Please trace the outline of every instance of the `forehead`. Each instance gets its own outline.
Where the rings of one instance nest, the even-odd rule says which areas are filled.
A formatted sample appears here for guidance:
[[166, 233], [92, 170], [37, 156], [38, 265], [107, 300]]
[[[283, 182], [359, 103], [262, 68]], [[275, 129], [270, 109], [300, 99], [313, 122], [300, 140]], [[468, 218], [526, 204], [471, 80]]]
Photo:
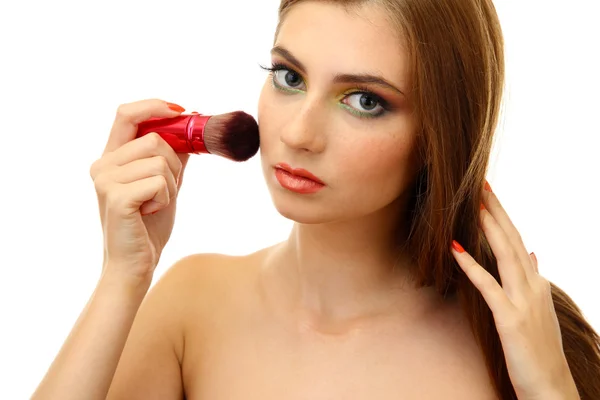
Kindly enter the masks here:
[[347, 9], [331, 2], [303, 1], [293, 6], [283, 21], [276, 42], [290, 51], [307, 67], [309, 75], [313, 72], [346, 73], [379, 73], [392, 82], [400, 83], [405, 76], [406, 59], [403, 44], [396, 30], [386, 17], [385, 12], [377, 6], [366, 4], [359, 7]]

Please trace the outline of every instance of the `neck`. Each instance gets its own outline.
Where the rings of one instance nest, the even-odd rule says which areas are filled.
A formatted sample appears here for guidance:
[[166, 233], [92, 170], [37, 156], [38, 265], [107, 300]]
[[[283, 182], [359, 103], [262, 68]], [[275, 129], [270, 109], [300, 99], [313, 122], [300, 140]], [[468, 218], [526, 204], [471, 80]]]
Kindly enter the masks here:
[[401, 223], [401, 213], [382, 209], [380, 213], [349, 221], [321, 224], [295, 224], [287, 241], [275, 247], [267, 264], [273, 267], [274, 286], [279, 294], [277, 302], [283, 302], [286, 308], [308, 324], [317, 325], [355, 320], [370, 316], [385, 314], [393, 310], [416, 310], [415, 303], [421, 301], [422, 291], [414, 288], [409, 281], [409, 256], [399, 250], [404, 241], [403, 232], [407, 230], [398, 228]]

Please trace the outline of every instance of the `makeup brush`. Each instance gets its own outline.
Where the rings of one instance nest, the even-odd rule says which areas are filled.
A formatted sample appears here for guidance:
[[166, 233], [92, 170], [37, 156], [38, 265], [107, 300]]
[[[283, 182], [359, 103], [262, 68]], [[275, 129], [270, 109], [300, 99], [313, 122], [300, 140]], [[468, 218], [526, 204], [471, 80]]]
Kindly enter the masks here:
[[208, 154], [218, 155], [233, 161], [245, 161], [254, 156], [259, 148], [259, 140], [258, 125], [255, 119], [247, 113], [238, 111], [217, 115], [203, 115], [196, 112], [189, 114], [184, 114], [171, 118], [152, 118], [138, 124], [137, 138], [152, 132], [157, 132], [177, 153]]

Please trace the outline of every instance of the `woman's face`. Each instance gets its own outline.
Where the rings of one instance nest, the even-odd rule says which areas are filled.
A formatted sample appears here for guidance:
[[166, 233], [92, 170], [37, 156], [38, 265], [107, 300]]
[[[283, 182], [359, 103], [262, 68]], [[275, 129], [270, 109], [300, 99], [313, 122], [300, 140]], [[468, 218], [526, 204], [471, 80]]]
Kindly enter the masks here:
[[[262, 167], [275, 206], [283, 216], [302, 223], [322, 223], [352, 219], [395, 208], [396, 200], [412, 184], [418, 168], [415, 150], [415, 135], [408, 98], [404, 96], [409, 85], [401, 41], [381, 10], [372, 6], [365, 6], [357, 12], [348, 12], [342, 7], [326, 2], [305, 1], [293, 6], [283, 22], [272, 53], [273, 72], [266, 81], [259, 100], [258, 120], [260, 128]], [[323, 185], [300, 180], [279, 168], [282, 163], [309, 171], [322, 181]]]

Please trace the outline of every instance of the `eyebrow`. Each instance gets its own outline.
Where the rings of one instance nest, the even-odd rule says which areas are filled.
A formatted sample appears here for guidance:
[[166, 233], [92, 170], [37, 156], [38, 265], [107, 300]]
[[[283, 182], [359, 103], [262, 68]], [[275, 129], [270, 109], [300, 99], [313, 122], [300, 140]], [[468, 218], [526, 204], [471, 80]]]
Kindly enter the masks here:
[[[399, 93], [405, 96], [404, 92], [400, 90], [380, 76], [368, 74], [336, 74], [334, 78], [334, 83], [369, 84], [375, 84], [386, 87]], [[276, 46], [271, 50], [271, 54], [277, 54], [284, 58], [295, 66], [302, 73], [306, 74], [306, 69], [303, 63], [298, 60], [290, 51], [281, 46]]]

